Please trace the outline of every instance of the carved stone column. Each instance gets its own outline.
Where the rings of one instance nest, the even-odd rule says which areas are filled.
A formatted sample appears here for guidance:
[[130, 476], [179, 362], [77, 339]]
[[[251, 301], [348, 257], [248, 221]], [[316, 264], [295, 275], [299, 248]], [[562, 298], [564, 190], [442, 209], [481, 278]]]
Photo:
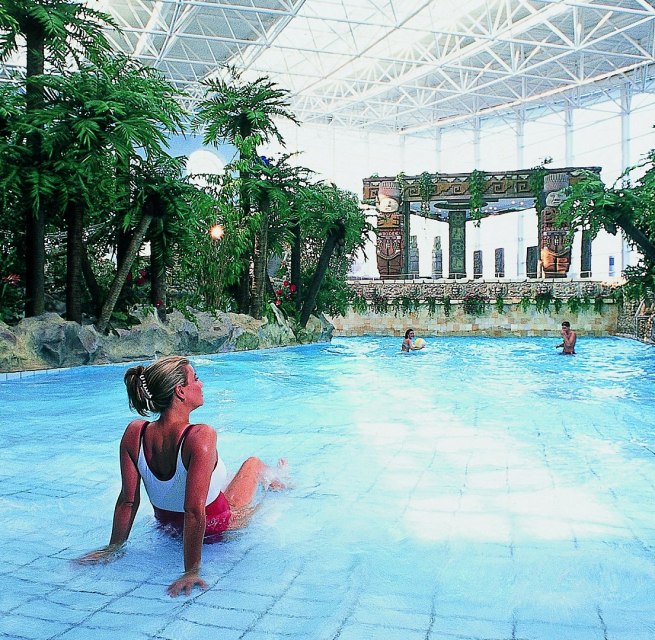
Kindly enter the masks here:
[[378, 214], [376, 254], [378, 270], [382, 279], [392, 279], [399, 278], [403, 272], [404, 238], [403, 217], [400, 212], [401, 184], [395, 181], [384, 181], [380, 183], [376, 201], [376, 209]]
[[564, 173], [547, 174], [544, 179], [544, 191], [546, 195], [546, 205], [543, 209], [541, 217], [540, 240], [541, 247], [540, 256], [544, 278], [566, 277], [571, 263], [571, 249], [567, 241], [568, 227], [563, 228], [556, 225], [555, 220], [558, 207], [565, 198], [564, 189], [569, 185], [569, 175]]
[[449, 226], [449, 278], [462, 278], [466, 277], [466, 210], [455, 210], [449, 212], [448, 220]]

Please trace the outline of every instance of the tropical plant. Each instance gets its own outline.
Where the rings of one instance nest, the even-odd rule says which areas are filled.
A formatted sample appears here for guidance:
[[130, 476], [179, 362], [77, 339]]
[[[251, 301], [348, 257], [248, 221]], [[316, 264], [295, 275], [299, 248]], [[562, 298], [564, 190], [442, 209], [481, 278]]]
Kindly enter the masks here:
[[485, 312], [488, 299], [484, 294], [470, 292], [463, 297], [462, 303], [464, 312], [468, 314], [477, 316], [481, 315]]
[[496, 310], [499, 314], [503, 314], [505, 310], [505, 301], [501, 293], [496, 296], [495, 302], [495, 306]]
[[347, 270], [354, 258], [355, 252], [364, 247], [367, 234], [372, 228], [359, 208], [359, 202], [356, 194], [340, 189], [335, 184], [317, 183], [304, 189], [303, 223], [305, 237], [304, 246], [304, 260], [308, 270], [311, 274], [304, 289], [303, 301], [299, 324], [304, 328], [314, 310], [320, 311], [317, 302], [319, 292], [329, 268], [340, 274], [341, 279], [345, 281]]
[[558, 212], [558, 222], [570, 225], [572, 235], [577, 227], [588, 230], [592, 239], [603, 229], [614, 236], [620, 229], [631, 244], [643, 254], [643, 258], [636, 267], [626, 269], [624, 274], [629, 284], [625, 294], [641, 299], [648, 299], [652, 290], [655, 258], [655, 150], [651, 150], [639, 163], [626, 169], [611, 187], [606, 187], [598, 174], [586, 171], [580, 172], [575, 183], [568, 190], [568, 197], [560, 206]]
[[250, 311], [255, 318], [262, 318], [265, 282], [264, 277], [268, 256], [269, 192], [260, 190], [258, 198], [253, 192], [251, 178], [257, 179], [263, 166], [256, 147], [273, 138], [283, 146], [284, 141], [276, 122], [282, 118], [298, 123], [295, 117], [288, 109], [288, 91], [280, 88], [265, 75], [252, 81], [245, 81], [239, 72], [229, 67], [225, 78], [210, 79], [206, 84], [206, 98], [199, 104], [195, 120], [195, 127], [204, 131], [204, 144], [219, 145], [228, 142], [235, 145], [239, 153], [239, 158], [234, 167], [239, 173], [239, 205], [243, 218], [247, 218], [257, 211], [259, 216], [254, 225], [255, 229], [252, 245], [239, 259], [241, 264], [255, 262], [252, 292], [249, 287], [248, 269], [244, 269], [240, 276], [239, 310], [243, 313]]
[[21, 174], [18, 204], [23, 215], [25, 232], [25, 315], [30, 316], [43, 314], [45, 303], [45, 251], [46, 203], [39, 196], [44, 187], [48, 190], [47, 178], [43, 173], [42, 127], [30, 122], [34, 113], [42, 110], [46, 102], [43, 78], [46, 68], [62, 71], [72, 59], [79, 61], [84, 57], [97, 59], [110, 49], [102, 27], [112, 23], [108, 15], [90, 8], [86, 4], [65, 0], [4, 0], [0, 14], [0, 62], [5, 60], [24, 46], [26, 55], [25, 72], [23, 78], [25, 100], [24, 113], [26, 121], [32, 125], [28, 134], [20, 141], [25, 147], [21, 163], [13, 169], [19, 169]]
[[[121, 208], [129, 198], [123, 199], [120, 187], [124, 183], [116, 177], [123, 167], [129, 172], [124, 178], [137, 200], [149, 187], [135, 184], [138, 169], [143, 166], [142, 157], [154, 159], [159, 173], [175, 164], [178, 177], [181, 177], [181, 163], [165, 155], [169, 134], [181, 132], [183, 111], [176, 99], [180, 94], [155, 70], [137, 64], [122, 56], [104, 59], [97, 65], [83, 65], [78, 72], [53, 78], [48, 89], [48, 105], [43, 114], [48, 126], [48, 136], [44, 137], [43, 150], [51, 157], [60, 187], [59, 196], [66, 216], [68, 261], [66, 290], [67, 318], [81, 322], [81, 286], [84, 249], [83, 227], [91, 221], [91, 211], [98, 217], [98, 194], [111, 193], [107, 208], [118, 211], [123, 232], [127, 231], [135, 210]], [[161, 266], [154, 264], [153, 282], [158, 283]], [[127, 256], [123, 254], [118, 262], [119, 269]], [[152, 254], [159, 258], [161, 252]], [[148, 181], [153, 177], [148, 173]]]
[[518, 304], [518, 305], [522, 312], [526, 313], [530, 308], [532, 303], [532, 299], [528, 296], [523, 296], [520, 300]]

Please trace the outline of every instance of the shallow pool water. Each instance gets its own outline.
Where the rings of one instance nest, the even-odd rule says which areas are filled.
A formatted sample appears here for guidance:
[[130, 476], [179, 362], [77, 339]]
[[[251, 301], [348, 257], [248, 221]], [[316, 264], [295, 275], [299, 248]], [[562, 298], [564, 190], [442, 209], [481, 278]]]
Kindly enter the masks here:
[[107, 541], [119, 484], [117, 449], [122, 430], [130, 418], [122, 378], [127, 365], [92, 367], [12, 377], [0, 384], [3, 413], [0, 436], [0, 638], [221, 640], [295, 638], [309, 640], [474, 640], [651, 640], [655, 635], [655, 349], [619, 338], [580, 338], [576, 357], [561, 357], [555, 349], [556, 339], [430, 338], [424, 351], [401, 355], [399, 338], [356, 338], [303, 347], [193, 358], [194, 365], [205, 384], [205, 404], [193, 417], [216, 426], [221, 456], [232, 471], [251, 453], [273, 463], [282, 455], [288, 459], [294, 488], [283, 493], [266, 493], [249, 527], [203, 549], [203, 574], [212, 589], [172, 601], [164, 589], [182, 570], [181, 546], [156, 529], [145, 495], [124, 557], [109, 566], [74, 566], [69, 560]]

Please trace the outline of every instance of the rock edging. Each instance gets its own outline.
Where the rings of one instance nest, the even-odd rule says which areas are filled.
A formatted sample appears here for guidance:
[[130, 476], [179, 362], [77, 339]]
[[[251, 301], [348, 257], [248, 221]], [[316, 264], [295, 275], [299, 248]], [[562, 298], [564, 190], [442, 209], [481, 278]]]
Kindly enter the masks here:
[[197, 312], [193, 321], [186, 318], [178, 311], [169, 314], [166, 324], [161, 323], [154, 312], [144, 316], [140, 324], [128, 329], [119, 329], [109, 335], [99, 334], [92, 325], [82, 325], [65, 320], [56, 313], [47, 313], [40, 316], [24, 319], [13, 328], [0, 322], [0, 372], [10, 372], [152, 359], [164, 355], [199, 355], [331, 341], [333, 327], [326, 318], [311, 317], [306, 328], [294, 330], [277, 308], [273, 307], [275, 323], [240, 314]]

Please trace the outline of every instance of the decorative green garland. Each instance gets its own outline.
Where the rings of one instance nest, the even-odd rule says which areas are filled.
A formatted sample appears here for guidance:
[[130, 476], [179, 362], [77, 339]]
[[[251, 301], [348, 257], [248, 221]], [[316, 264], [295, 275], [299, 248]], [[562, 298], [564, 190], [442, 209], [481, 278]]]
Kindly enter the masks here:
[[450, 316], [452, 306], [450, 297], [448, 296], [444, 296], [442, 300], [444, 307], [444, 314], [446, 317]]
[[430, 173], [425, 171], [420, 174], [419, 179], [419, 192], [421, 199], [422, 203], [422, 207], [424, 210], [428, 210], [430, 201], [433, 191], [433, 186], [432, 177]]
[[485, 204], [484, 195], [486, 183], [484, 171], [474, 170], [469, 177], [469, 191], [470, 195], [469, 202], [469, 207], [471, 215], [471, 219], [475, 221], [476, 226], [479, 226], [482, 218], [483, 217], [482, 210]]
[[546, 157], [541, 164], [534, 167], [530, 170], [529, 179], [528, 179], [530, 188], [535, 198], [535, 208], [537, 212], [539, 227], [541, 223], [541, 215], [544, 205], [542, 198], [542, 196], [544, 189], [544, 177], [549, 174], [549, 170], [544, 167], [552, 162], [552, 157]]
[[400, 186], [400, 205], [404, 202], [406, 186], [407, 186], [406, 174], [402, 171], [397, 174], [396, 179]]

